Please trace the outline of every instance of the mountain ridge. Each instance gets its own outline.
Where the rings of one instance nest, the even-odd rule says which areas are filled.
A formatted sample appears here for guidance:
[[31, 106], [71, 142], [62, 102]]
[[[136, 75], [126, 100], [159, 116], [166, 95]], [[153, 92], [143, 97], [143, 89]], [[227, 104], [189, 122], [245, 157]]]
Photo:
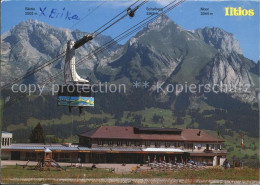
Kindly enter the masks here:
[[[20, 76], [26, 73], [28, 69], [48, 61], [65, 51], [67, 42], [69, 40], [76, 40], [86, 34], [78, 31], [79, 30], [71, 31], [65, 28], [56, 28], [45, 23], [30, 19], [31, 20], [24, 21], [17, 25], [7, 32], [3, 34], [2, 39], [2, 83], [14, 78], [14, 76]], [[108, 36], [99, 35], [94, 41], [85, 45], [77, 50], [76, 58], [79, 59], [86, 55], [86, 54], [99, 47], [112, 38]], [[34, 74], [36, 81], [31, 81], [31, 83], [36, 83], [56, 73], [59, 69], [63, 69], [64, 59], [63, 57], [54, 64], [43, 69], [42, 71]], [[93, 70], [94, 64], [98, 61], [100, 56], [91, 55], [93, 56], [86, 62], [79, 66], [79, 70], [84, 69], [88, 71]], [[113, 48], [111, 48], [102, 53], [104, 56], [118, 48], [120, 45], [116, 43]], [[86, 72], [82, 75], [86, 77], [89, 72]]]
[[[95, 55], [78, 67], [78, 71], [84, 77], [89, 76], [92, 81], [115, 82], [122, 82], [129, 85], [136, 80], [148, 80], [152, 86], [157, 81], [165, 83], [217, 83], [224, 82], [232, 86], [234, 80], [223, 80], [224, 76], [232, 76], [232, 79], [238, 79], [242, 83], [248, 83], [253, 92], [256, 79], [251, 77], [254, 72], [257, 68], [257, 65], [243, 56], [238, 42], [233, 35], [220, 28], [199, 28], [193, 31], [186, 31], [176, 24], [168, 16], [164, 15], [151, 22], [123, 45], [116, 44], [113, 48], [110, 48], [100, 55]], [[76, 40], [84, 35], [77, 30], [73, 31], [63, 28], [56, 28], [47, 24], [33, 20], [28, 20], [21, 23], [3, 35], [2, 39], [3, 43], [2, 83], [7, 81], [11, 77], [26, 73], [33, 66], [40, 65], [42, 61], [46, 61], [65, 50], [67, 40], [71, 39]], [[76, 61], [113, 38], [106, 36], [101, 36], [77, 50]], [[36, 83], [52, 75], [58, 70], [63, 68], [64, 59], [60, 59], [55, 65], [51, 65], [35, 75], [32, 80], [27, 82]], [[254, 92], [246, 97], [241, 96], [241, 100], [250, 102], [256, 99]], [[217, 57], [221, 52], [223, 60]], [[153, 86], [149, 90], [153, 91]], [[211, 71], [219, 71], [214, 73]]]
[[[94, 73], [100, 80], [119, 81], [124, 81], [129, 84], [133, 81], [147, 80], [153, 83], [157, 81], [165, 83], [204, 83], [215, 84], [226, 83], [230, 86], [237, 85], [229, 80], [223, 80], [223, 76], [232, 76], [233, 79], [239, 79], [240, 84], [248, 84], [253, 92], [257, 82], [251, 76], [251, 70], [255, 68], [256, 64], [244, 57], [241, 50], [238, 42], [232, 34], [227, 32], [220, 28], [213, 27], [213, 28], [196, 29], [195, 31], [187, 31], [178, 26], [166, 16], [162, 16], [156, 21], [147, 25], [147, 27], [140, 31], [124, 45], [124, 52], [115, 60], [108, 58], [108, 62], [103, 63], [101, 68], [98, 63]], [[225, 59], [223, 61], [218, 58], [218, 62], [222, 67], [219, 72], [214, 74], [210, 73], [209, 67], [210, 67], [220, 53]], [[256, 97], [254, 92], [246, 96], [242, 95], [233, 96], [240, 98], [244, 101], [255, 101]], [[215, 79], [220, 78], [219, 80], [204, 80], [207, 79]], [[216, 75], [219, 73], [226, 73], [222, 75]], [[204, 35], [209, 33], [208, 38]], [[229, 56], [235, 56], [235, 59]], [[225, 71], [225, 68], [230, 69]], [[107, 71], [105, 76], [104, 71]], [[236, 70], [233, 69], [235, 65]], [[232, 63], [233, 67], [229, 64]]]

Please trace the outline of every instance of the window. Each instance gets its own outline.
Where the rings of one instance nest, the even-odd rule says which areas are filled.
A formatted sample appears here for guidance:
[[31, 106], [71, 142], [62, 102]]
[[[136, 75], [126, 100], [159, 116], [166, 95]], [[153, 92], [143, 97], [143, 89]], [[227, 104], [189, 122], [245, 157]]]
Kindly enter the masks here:
[[146, 147], [149, 147], [150, 146], [150, 142], [146, 141], [145, 144]]
[[170, 143], [168, 142], [166, 142], [165, 145], [165, 147], [170, 147]]
[[198, 146], [198, 150], [200, 150], [202, 146], [201, 145], [201, 144], [196, 145]]
[[140, 146], [142, 144], [138, 141], [136, 141], [135, 144], [135, 146]]
[[102, 140], [98, 140], [98, 145], [103, 145], [103, 141]]
[[130, 146], [131, 144], [131, 142], [130, 141], [126, 141], [126, 146]]
[[113, 141], [109, 140], [111, 141], [108, 141], [108, 145], [113, 145]]
[[122, 142], [121, 141], [117, 141], [117, 145], [120, 146], [122, 146]]
[[184, 148], [187, 149], [193, 149], [193, 144], [191, 143], [184, 143]]
[[54, 153], [53, 157], [55, 161], [58, 161], [58, 153]]
[[174, 147], [180, 147], [180, 143], [176, 142], [175, 144], [174, 142]]
[[60, 161], [62, 162], [66, 162], [70, 161], [70, 153], [60, 153]]
[[155, 142], [155, 147], [160, 147], [160, 143], [159, 142]]
[[34, 153], [26, 152], [25, 159], [26, 160], [34, 160], [32, 161], [36, 160], [36, 153]]

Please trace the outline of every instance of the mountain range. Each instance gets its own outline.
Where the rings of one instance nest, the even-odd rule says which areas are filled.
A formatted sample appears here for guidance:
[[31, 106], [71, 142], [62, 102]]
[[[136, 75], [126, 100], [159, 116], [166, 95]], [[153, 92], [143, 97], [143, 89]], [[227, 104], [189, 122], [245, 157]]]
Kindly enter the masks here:
[[[211, 28], [207, 27], [189, 31], [183, 29], [166, 16], [163, 15], [148, 25], [131, 38], [123, 45], [116, 43], [99, 54], [95, 54], [88, 58], [77, 68], [80, 75], [90, 78], [93, 82], [97, 81], [115, 83], [125, 83], [130, 85], [135, 81], [147, 81], [151, 84], [150, 91], [154, 91], [156, 81], [165, 84], [161, 87], [166, 88], [167, 84], [185, 83], [206, 84], [225, 84], [232, 87], [247, 84], [251, 93], [228, 93], [233, 97], [235, 97], [245, 102], [255, 102], [257, 90], [259, 86], [259, 64], [243, 56], [240, 46], [234, 35], [220, 28], [215, 27]], [[3, 34], [2, 39], [2, 84], [27, 72], [65, 51], [67, 40], [79, 40], [84, 34], [78, 30], [71, 31], [67, 29], [57, 28], [35, 20], [27, 20], [15, 26], [9, 31]], [[38, 83], [54, 74], [58, 71], [63, 69], [64, 57], [52, 65], [45, 68], [27, 80], [26, 83]], [[77, 50], [76, 61], [111, 40], [110, 36], [101, 35]], [[58, 83], [62, 83], [61, 77]]]
[[258, 74], [252, 72], [258, 69], [257, 64], [243, 56], [238, 42], [232, 34], [227, 32], [220, 28], [215, 27], [211, 28], [197, 29], [193, 31], [184, 30], [166, 16], [162, 16], [152, 23], [151, 23], [144, 29], [138, 33], [123, 46], [122, 52], [118, 54], [118, 57], [114, 57], [107, 58], [105, 62], [99, 63], [95, 69], [94, 73], [97, 79], [104, 81], [125, 81], [132, 82], [137, 80], [142, 81], [147, 80], [153, 84], [158, 81], [166, 84], [179, 83], [212, 84], [210, 85], [223, 83], [233, 87], [237, 85], [242, 85], [247, 84], [252, 91], [248, 94], [234, 93], [231, 95], [239, 98], [243, 101], [251, 102], [256, 100], [255, 88], [257, 88], [259, 81]]

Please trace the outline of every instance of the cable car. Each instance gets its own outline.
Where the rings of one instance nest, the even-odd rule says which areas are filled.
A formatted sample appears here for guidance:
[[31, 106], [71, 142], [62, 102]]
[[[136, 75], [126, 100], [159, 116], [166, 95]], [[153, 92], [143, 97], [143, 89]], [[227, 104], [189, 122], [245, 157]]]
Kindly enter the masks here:
[[88, 80], [82, 78], [77, 74], [75, 64], [75, 50], [83, 45], [87, 42], [93, 39], [93, 35], [85, 35], [83, 38], [75, 42], [71, 41], [72, 40], [68, 41], [67, 45], [65, 62], [64, 69], [64, 78], [65, 82], [64, 84], [59, 86], [57, 101], [58, 106], [68, 106], [71, 113], [71, 107], [78, 107], [81, 114], [83, 107], [92, 106], [93, 108], [94, 104], [94, 93], [92, 87], [89, 82]]

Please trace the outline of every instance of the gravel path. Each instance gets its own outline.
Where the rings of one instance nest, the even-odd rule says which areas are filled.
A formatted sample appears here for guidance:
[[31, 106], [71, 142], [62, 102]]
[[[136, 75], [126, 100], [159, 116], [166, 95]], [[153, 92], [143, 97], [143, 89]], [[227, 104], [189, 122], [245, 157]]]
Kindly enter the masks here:
[[[99, 168], [108, 169], [113, 168], [115, 169], [115, 173], [119, 173], [120, 174], [124, 173], [128, 173], [132, 171], [132, 168], [136, 167], [139, 164], [127, 164], [124, 166], [121, 165], [123, 164], [96, 164], [96, 167]], [[20, 165], [24, 165], [28, 162], [26, 161], [22, 161], [8, 160], [4, 160], [2, 161], [1, 162], [1, 168], [3, 168], [6, 166], [15, 166], [16, 164]], [[60, 166], [64, 166], [62, 167], [74, 165], [77, 163], [70, 163], [58, 162]], [[31, 160], [28, 164], [28, 166], [36, 166], [38, 162], [32, 161]], [[83, 167], [90, 167], [94, 164], [90, 163], [82, 163]], [[140, 167], [141, 170], [147, 170], [151, 168], [146, 165]]]

